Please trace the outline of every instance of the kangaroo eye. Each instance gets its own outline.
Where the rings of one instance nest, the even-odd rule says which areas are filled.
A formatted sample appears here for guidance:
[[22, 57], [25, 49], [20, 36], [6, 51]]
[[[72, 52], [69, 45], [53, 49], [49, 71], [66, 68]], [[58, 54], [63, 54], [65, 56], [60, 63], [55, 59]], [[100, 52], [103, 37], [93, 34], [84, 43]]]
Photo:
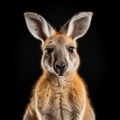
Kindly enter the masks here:
[[45, 50], [47, 54], [48, 54], [52, 53], [53, 49], [54, 48], [46, 48]]
[[72, 47], [72, 46], [68, 48], [68, 51], [71, 53], [73, 53], [75, 48], [76, 47]]

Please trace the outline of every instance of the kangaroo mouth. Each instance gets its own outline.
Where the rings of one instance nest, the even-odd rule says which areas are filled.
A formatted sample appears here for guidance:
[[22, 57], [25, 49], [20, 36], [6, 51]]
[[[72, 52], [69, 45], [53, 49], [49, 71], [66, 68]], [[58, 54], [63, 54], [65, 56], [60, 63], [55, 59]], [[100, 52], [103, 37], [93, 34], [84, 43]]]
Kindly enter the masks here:
[[64, 76], [64, 72], [63, 74], [62, 72], [57, 75], [59, 76]]
[[59, 76], [64, 76], [65, 72], [66, 71], [60, 70], [55, 70], [55, 73]]

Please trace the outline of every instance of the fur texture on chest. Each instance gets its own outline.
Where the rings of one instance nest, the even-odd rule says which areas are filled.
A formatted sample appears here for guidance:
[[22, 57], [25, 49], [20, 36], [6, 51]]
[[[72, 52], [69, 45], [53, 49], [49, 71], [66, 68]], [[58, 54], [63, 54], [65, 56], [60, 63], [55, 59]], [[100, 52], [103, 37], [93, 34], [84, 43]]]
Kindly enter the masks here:
[[[74, 87], [74, 85], [72, 84], [76, 84], [79, 85], [80, 83], [72, 83], [72, 81], [67, 84], [68, 83], [62, 83], [60, 86], [60, 84], [57, 86], [53, 86], [48, 83], [48, 85], [43, 86], [43, 88], [36, 92], [37, 94], [36, 100], [37, 104], [36, 109], [41, 115], [42, 116], [42, 120], [74, 120], [75, 118], [79, 118], [79, 114], [82, 112], [82, 108], [84, 104], [86, 97], [85, 99], [85, 95], [84, 97], [85, 92], [82, 88], [82, 85], [78, 93], [78, 88]], [[81, 104], [79, 103], [83, 103], [83, 105]], [[79, 97], [80, 95], [82, 97]], [[42, 86], [41, 84], [40, 86]], [[78, 97], [76, 97], [77, 95]], [[41, 83], [42, 85], [42, 82]]]

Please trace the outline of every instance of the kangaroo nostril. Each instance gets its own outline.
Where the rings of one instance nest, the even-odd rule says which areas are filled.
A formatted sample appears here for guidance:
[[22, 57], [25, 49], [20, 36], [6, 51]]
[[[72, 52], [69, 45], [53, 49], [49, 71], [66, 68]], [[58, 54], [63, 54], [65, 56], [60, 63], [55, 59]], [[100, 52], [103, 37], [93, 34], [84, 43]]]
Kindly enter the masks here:
[[62, 66], [63, 70], [65, 68], [65, 64], [63, 64]]
[[62, 69], [61, 70], [65, 68], [65, 64], [58, 64], [54, 66], [58, 69]]

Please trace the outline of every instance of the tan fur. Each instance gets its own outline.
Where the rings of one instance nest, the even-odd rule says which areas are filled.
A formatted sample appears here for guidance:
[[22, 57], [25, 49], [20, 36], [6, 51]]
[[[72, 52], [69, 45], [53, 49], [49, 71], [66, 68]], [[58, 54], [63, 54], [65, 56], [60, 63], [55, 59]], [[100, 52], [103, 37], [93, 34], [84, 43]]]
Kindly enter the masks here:
[[[41, 75], [34, 87], [32, 95], [30, 102], [27, 106], [23, 120], [95, 120], [95, 117], [93, 109], [91, 105], [90, 100], [88, 96], [88, 92], [85, 84], [83, 79], [80, 76], [77, 71], [78, 68], [80, 64], [80, 60], [76, 50], [73, 51], [75, 52], [69, 55], [67, 49], [66, 51], [67, 46], [71, 46], [71, 45], [76, 48], [77, 48], [77, 46], [76, 42], [72, 40], [72, 38], [65, 35], [65, 34], [55, 32], [51, 37], [50, 37], [45, 40], [41, 47], [43, 51], [43, 53], [41, 63], [43, 70], [42, 77]], [[51, 68], [52, 63], [48, 56], [46, 56], [46, 53], [45, 48], [48, 47], [48, 46], [54, 48], [53, 56], [54, 55], [59, 58], [58, 54], [60, 54], [60, 58], [62, 55], [64, 59], [66, 59], [68, 66], [65, 71], [63, 76], [58, 76], [56, 72], [52, 69], [53, 71], [54, 72], [47, 70], [47, 66]], [[69, 67], [72, 63], [74, 63], [72, 67], [73, 68]], [[60, 51], [57, 54], [56, 51]], [[47, 64], [46, 68], [45, 64]]]

